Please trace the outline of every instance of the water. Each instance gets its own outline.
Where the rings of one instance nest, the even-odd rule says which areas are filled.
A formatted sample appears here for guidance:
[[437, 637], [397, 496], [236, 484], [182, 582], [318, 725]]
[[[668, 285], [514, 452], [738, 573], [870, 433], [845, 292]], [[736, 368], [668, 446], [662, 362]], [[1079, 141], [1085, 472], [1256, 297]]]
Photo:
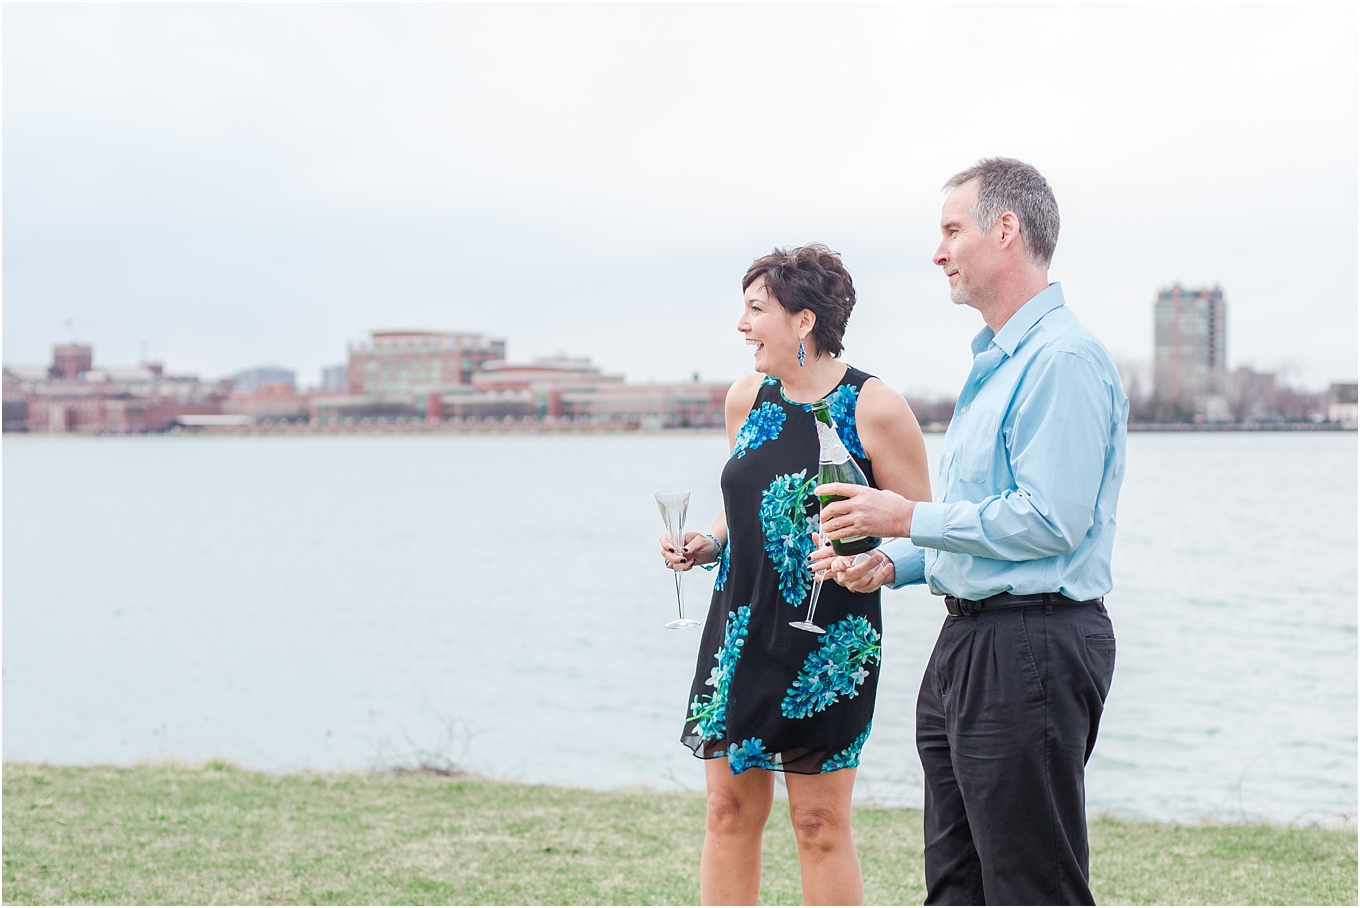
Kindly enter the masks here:
[[[5, 438], [4, 443], [3, 758], [78, 763], [223, 757], [265, 769], [356, 768], [442, 756], [489, 775], [606, 788], [631, 784], [702, 789], [702, 766], [677, 742], [700, 632], [664, 630], [674, 611], [673, 586], [654, 545], [663, 527], [651, 495], [665, 488], [691, 488], [691, 528], [704, 529], [720, 504], [717, 482], [726, 444], [719, 435], [496, 436], [492, 437]], [[1356, 815], [1357, 699], [1357, 451], [1355, 434], [1133, 435], [1120, 511], [1111, 612], [1120, 646], [1114, 685], [1088, 778], [1089, 807], [1139, 819], [1266, 818], [1283, 823]], [[920, 768], [912, 745], [915, 692], [944, 612], [940, 600], [919, 588], [884, 594], [884, 662], [874, 729], [857, 782], [857, 798], [919, 806]], [[704, 615], [712, 577], [696, 570], [685, 577], [691, 614]]]

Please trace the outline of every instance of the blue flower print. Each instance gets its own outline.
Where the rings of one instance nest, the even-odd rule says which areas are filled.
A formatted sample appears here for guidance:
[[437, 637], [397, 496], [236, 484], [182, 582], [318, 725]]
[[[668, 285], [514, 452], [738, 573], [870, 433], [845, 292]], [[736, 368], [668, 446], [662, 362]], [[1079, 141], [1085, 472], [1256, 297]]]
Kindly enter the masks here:
[[763, 492], [759, 515], [766, 541], [765, 549], [779, 576], [779, 590], [790, 605], [801, 605], [811, 587], [812, 577], [806, 561], [813, 550], [812, 525], [807, 513], [817, 477], [806, 477], [807, 469], [798, 473], [777, 476]]
[[853, 768], [859, 765], [861, 752], [870, 734], [872, 727], [872, 722], [870, 722], [863, 733], [848, 747], [824, 763], [820, 771], [822, 774], [848, 768]]
[[799, 675], [781, 703], [781, 713], [788, 718], [806, 718], [838, 702], [839, 697], [854, 698], [869, 674], [866, 665], [880, 663], [880, 635], [864, 616], [850, 616], [832, 625], [818, 640], [821, 647], [809, 654]]
[[763, 744], [763, 739], [745, 739], [740, 745], [733, 743], [729, 745], [728, 754], [729, 767], [732, 774], [737, 775], [751, 768], [774, 770], [778, 768], [774, 756], [766, 753]]
[[778, 385], [779, 381], [772, 376], [767, 376], [762, 380], [761, 385], [764, 386], [773, 386]]
[[777, 438], [782, 430], [786, 417], [784, 410], [774, 403], [766, 402], [751, 412], [737, 433], [732, 456], [739, 458], [744, 457], [747, 452]]
[[704, 741], [721, 739], [725, 733], [725, 713], [732, 677], [748, 632], [751, 606], [741, 606], [736, 612], [729, 612], [729, 619], [726, 623], [722, 647], [715, 655], [716, 664], [705, 684], [714, 687], [713, 694], [697, 695], [690, 706], [691, 714], [687, 720], [695, 722], [694, 732]]
[[[829, 412], [835, 422], [838, 434], [842, 442], [851, 453], [862, 459], [867, 458], [857, 431], [855, 416], [859, 389], [852, 385], [841, 385], [825, 398], [829, 405]], [[812, 403], [801, 404], [804, 410], [811, 412]]]
[[723, 589], [727, 580], [730, 564], [731, 540], [723, 547], [714, 583], [714, 589], [719, 591]]

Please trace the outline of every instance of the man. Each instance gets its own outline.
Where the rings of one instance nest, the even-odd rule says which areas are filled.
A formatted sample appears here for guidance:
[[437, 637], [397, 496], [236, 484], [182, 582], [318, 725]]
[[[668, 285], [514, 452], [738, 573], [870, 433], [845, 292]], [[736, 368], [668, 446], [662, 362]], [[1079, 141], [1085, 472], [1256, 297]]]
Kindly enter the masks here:
[[1046, 277], [1060, 227], [1057, 204], [1047, 182], [1031, 165], [994, 157], [949, 179], [935, 261], [948, 277], [951, 301], [977, 309], [987, 325], [972, 341], [973, 364], [945, 438], [936, 502], [912, 502], [890, 492], [832, 483], [816, 492], [847, 497], [823, 507], [823, 527], [830, 538], [862, 534], [894, 538], [857, 567], [821, 548], [814, 556], [814, 569], [829, 568], [839, 583], [857, 592], [923, 582], [944, 598], [949, 612], [925, 672], [917, 705], [917, 745], [925, 773], [925, 862], [928, 904], [1091, 904], [1083, 779], [1114, 667], [1115, 641], [1102, 597], [1110, 591], [1116, 501], [1124, 473], [1127, 400], [1109, 353], [1065, 306], [1062, 291]]

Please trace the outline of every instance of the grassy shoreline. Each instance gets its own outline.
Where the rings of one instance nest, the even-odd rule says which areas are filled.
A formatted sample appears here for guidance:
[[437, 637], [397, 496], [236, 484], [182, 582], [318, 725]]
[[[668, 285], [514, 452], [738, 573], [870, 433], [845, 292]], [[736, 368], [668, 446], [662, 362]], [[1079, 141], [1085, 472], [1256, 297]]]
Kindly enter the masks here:
[[[146, 764], [128, 768], [3, 764], [3, 895], [5, 904], [134, 903], [673, 904], [698, 902], [697, 872], [704, 813], [703, 795], [633, 789], [610, 792], [521, 784], [477, 778], [363, 773], [261, 774], [216, 761], [202, 765]], [[1354, 832], [1261, 825], [1158, 825], [1102, 818], [1092, 822], [1092, 887], [1099, 902], [1130, 904], [1355, 904], [1357, 900], [1357, 852]], [[920, 811], [863, 807], [855, 810], [855, 826], [869, 904], [920, 904], [923, 899]], [[795, 848], [788, 822], [778, 803], [766, 835], [762, 904], [799, 904], [801, 899]]]

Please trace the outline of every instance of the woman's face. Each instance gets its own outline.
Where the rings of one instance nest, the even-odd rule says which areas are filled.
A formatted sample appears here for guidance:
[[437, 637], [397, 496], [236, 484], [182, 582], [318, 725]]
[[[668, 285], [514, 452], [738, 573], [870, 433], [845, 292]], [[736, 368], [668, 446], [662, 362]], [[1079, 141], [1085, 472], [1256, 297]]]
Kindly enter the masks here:
[[754, 347], [754, 370], [776, 377], [788, 375], [790, 370], [798, 367], [797, 351], [800, 340], [799, 328], [802, 319], [787, 312], [768, 292], [763, 277], [758, 277], [745, 292], [743, 313], [736, 329], [744, 335], [748, 344]]

